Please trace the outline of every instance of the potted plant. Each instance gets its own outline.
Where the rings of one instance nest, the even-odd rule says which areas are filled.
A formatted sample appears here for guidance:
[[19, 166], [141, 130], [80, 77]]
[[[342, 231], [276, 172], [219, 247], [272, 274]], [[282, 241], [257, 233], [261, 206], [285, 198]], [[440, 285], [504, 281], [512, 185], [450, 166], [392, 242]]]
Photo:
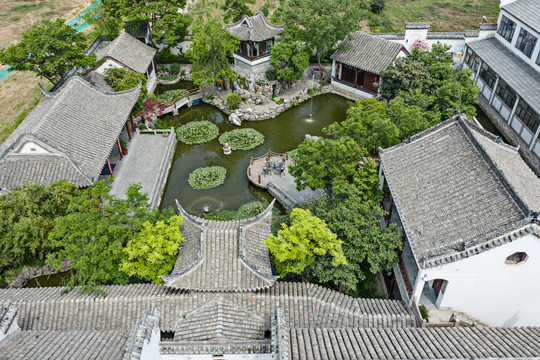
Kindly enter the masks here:
[[127, 155], [128, 154], [127, 143], [125, 140], [121, 139], [120, 142], [120, 146], [122, 150], [122, 154], [125, 155]]

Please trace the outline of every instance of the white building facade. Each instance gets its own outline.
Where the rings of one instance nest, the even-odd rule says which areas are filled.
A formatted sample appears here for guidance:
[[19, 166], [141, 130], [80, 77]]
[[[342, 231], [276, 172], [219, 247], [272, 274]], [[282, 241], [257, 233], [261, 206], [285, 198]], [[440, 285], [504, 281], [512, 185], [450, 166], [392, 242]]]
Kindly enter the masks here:
[[404, 244], [399, 263], [393, 269], [392, 283], [397, 287], [402, 298], [410, 308], [423, 305], [429, 310], [447, 309], [451, 312], [460, 312], [489, 326], [527, 326], [540, 324], [540, 314], [538, 307], [540, 288], [535, 279], [540, 269], [540, 180], [521, 158], [517, 148], [505, 144], [498, 138], [459, 115], [412, 137], [405, 143], [381, 151], [380, 185], [388, 194], [385, 208], [389, 213], [386, 223], [395, 223], [402, 228]]

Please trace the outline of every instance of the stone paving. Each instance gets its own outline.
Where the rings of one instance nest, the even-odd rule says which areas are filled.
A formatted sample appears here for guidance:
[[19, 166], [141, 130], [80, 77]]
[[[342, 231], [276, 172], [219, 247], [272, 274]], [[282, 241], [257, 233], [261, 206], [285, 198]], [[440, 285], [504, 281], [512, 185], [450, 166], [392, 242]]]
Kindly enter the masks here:
[[[320, 197], [322, 193], [322, 189], [313, 190], [308, 187], [302, 191], [298, 191], [293, 176], [289, 173], [288, 166], [294, 166], [294, 161], [286, 159], [284, 172], [280, 175], [274, 170], [269, 174], [263, 175], [262, 167], [266, 167], [266, 158], [264, 157], [253, 161], [253, 165], [248, 168], [248, 177], [253, 184], [259, 187], [266, 189], [282, 204], [286, 206], [290, 206], [308, 201]], [[284, 157], [281, 155], [273, 155], [269, 161], [279, 161]]]
[[152, 208], [159, 207], [160, 194], [162, 190], [170, 164], [171, 154], [174, 153], [174, 145], [171, 153], [171, 141], [169, 134], [166, 138], [160, 133], [156, 134], [142, 133], [140, 134], [135, 134], [132, 141], [128, 143], [128, 155], [124, 156], [123, 160], [118, 162], [113, 172], [114, 178], [110, 194], [122, 199], [126, 199], [125, 191], [131, 183], [140, 183], [142, 187], [140, 192], [147, 193]]

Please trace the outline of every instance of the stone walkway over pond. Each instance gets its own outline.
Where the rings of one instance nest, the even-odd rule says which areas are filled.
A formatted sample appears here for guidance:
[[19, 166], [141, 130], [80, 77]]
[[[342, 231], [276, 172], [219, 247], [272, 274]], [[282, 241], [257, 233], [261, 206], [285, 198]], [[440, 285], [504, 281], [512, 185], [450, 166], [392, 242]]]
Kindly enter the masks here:
[[[313, 190], [308, 187], [302, 191], [298, 191], [293, 177], [289, 172], [288, 167], [296, 165], [294, 161], [290, 159], [286, 159], [283, 173], [280, 175], [277, 169], [271, 171], [265, 174], [262, 167], [267, 167], [267, 159], [268, 153], [264, 156], [257, 159], [253, 159], [253, 163], [248, 167], [247, 172], [248, 178], [254, 185], [267, 190], [273, 196], [284, 206], [290, 206], [321, 197], [322, 189]], [[287, 155], [277, 154], [273, 154], [270, 158], [270, 162], [280, 162]]]
[[152, 208], [158, 208], [160, 202], [162, 193], [177, 143], [174, 130], [167, 130], [157, 130], [137, 132], [133, 139], [128, 145], [128, 155], [124, 156], [123, 160], [117, 163], [117, 167], [113, 170], [114, 180], [110, 194], [124, 199], [126, 198], [125, 191], [131, 183], [141, 183], [142, 187], [140, 192], [148, 194], [148, 198]]

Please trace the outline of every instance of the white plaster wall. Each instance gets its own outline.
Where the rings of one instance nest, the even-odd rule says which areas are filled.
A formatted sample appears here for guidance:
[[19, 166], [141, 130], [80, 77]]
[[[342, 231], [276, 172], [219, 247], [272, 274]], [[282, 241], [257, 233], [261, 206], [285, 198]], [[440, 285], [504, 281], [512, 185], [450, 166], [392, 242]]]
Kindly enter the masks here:
[[254, 61], [250, 61], [236, 54], [233, 54], [234, 64], [235, 65], [243, 69], [249, 70], [250, 72], [257, 73], [261, 73], [268, 70], [272, 68], [270, 62], [270, 56], [265, 57]]
[[[185, 54], [187, 51], [191, 42], [190, 40], [185, 40], [172, 47], [170, 47], [170, 52], [175, 55], [179, 55], [181, 53]], [[162, 50], [168, 47], [168, 45], [164, 44], [156, 44], [158, 50]]]
[[105, 75], [105, 70], [109, 68], [123, 68], [123, 66], [122, 66], [116, 62], [109, 59], [108, 59], [96, 69], [94, 71], [100, 74]]
[[334, 87], [339, 88], [344, 90], [358, 95], [365, 98], [372, 98], [376, 96], [372, 94], [346, 85], [338, 82], [332, 79], [331, 83]]
[[160, 336], [160, 331], [159, 326], [153, 329], [149, 342], [145, 342], [142, 349], [141, 353], [140, 360], [158, 360], [162, 359], [160, 353], [160, 349], [159, 345], [161, 334]]
[[50, 153], [42, 147], [33, 142], [28, 142], [23, 145], [23, 146], [19, 152], [19, 154], [45, 154]]
[[[440, 307], [449, 307], [466, 313], [491, 326], [540, 326], [540, 284], [537, 277], [540, 272], [540, 238], [534, 235], [529, 234], [512, 242], [462, 260], [438, 267], [423, 270], [423, 280], [443, 279], [449, 282], [440, 302]], [[517, 265], [505, 265], [505, 258], [516, 252], [525, 252], [529, 255], [526, 261]]]
[[5, 335], [3, 332], [0, 332], [0, 347], [7, 343], [20, 332], [21, 332], [21, 330], [18, 324], [18, 315], [16, 315], [8, 330]]

